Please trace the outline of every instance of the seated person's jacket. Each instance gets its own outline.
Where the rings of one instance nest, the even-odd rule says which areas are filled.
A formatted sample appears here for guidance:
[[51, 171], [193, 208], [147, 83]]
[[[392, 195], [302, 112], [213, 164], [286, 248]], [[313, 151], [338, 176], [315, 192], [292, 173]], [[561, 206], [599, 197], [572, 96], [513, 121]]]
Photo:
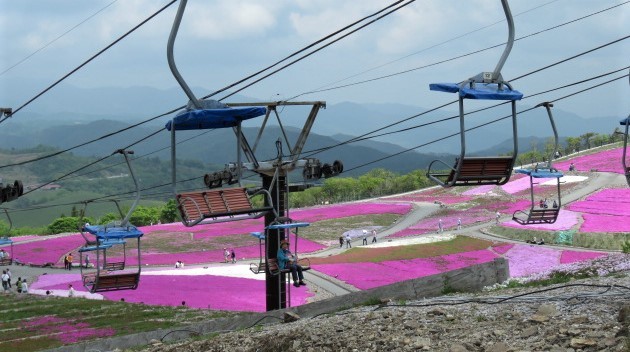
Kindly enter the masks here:
[[288, 268], [287, 262], [291, 261], [296, 261], [296, 257], [288, 250], [284, 251], [282, 248], [278, 250], [277, 257], [278, 261], [278, 265], [281, 270], [284, 269]]

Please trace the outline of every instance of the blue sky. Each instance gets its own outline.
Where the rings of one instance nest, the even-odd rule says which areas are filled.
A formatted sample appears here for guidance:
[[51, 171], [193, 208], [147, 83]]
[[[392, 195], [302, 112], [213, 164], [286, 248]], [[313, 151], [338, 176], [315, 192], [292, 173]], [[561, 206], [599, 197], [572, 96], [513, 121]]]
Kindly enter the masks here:
[[[285, 99], [299, 95], [298, 100], [324, 100], [331, 104], [347, 101], [362, 103], [398, 103], [430, 108], [454, 99], [453, 95], [428, 91], [430, 82], [458, 82], [483, 71], [493, 71], [503, 47], [389, 78], [313, 94], [300, 94], [326, 87], [366, 80], [420, 67], [504, 42], [507, 37], [507, 28], [499, 0], [418, 1], [242, 92], [246, 96], [264, 100]], [[190, 86], [211, 91], [225, 86], [352, 22], [385, 6], [393, 1], [303, 0], [189, 0], [175, 46], [175, 59], [181, 73]], [[167, 0], [19, 0], [0, 0], [0, 107], [19, 106], [166, 4]], [[629, 35], [630, 3], [618, 0], [511, 0], [510, 6], [514, 15], [517, 38], [617, 5], [622, 5], [594, 16], [516, 42], [501, 74], [508, 80], [574, 55]], [[147, 86], [162, 89], [177, 87], [166, 60], [166, 44], [178, 2], [66, 80], [67, 84], [88, 88]], [[615, 70], [630, 65], [630, 43], [629, 39], [512, 83], [515, 88], [529, 95]], [[605, 116], [626, 117], [630, 111], [630, 86], [627, 78], [556, 103], [557, 107], [586, 117]], [[525, 102], [530, 105], [562, 96], [596, 83], [628, 73], [627, 70], [580, 86], [542, 95]], [[28, 87], [31, 94], [17, 96], [15, 87]], [[59, 36], [102, 9], [99, 13], [55, 41]], [[36, 100], [28, 108], [38, 110]], [[9, 68], [39, 50], [22, 63]], [[188, 100], [182, 91], [182, 105]]]

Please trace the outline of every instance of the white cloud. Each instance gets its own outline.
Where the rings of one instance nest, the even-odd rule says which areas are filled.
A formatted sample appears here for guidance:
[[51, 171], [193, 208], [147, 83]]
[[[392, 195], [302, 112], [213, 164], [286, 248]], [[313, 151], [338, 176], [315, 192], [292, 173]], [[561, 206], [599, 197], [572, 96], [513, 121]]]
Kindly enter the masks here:
[[273, 27], [276, 23], [275, 13], [273, 4], [267, 4], [267, 2], [255, 2], [244, 0], [223, 0], [219, 1], [190, 3], [181, 25], [189, 29], [195, 37], [209, 39], [220, 39], [224, 40], [263, 35], [267, 30]]

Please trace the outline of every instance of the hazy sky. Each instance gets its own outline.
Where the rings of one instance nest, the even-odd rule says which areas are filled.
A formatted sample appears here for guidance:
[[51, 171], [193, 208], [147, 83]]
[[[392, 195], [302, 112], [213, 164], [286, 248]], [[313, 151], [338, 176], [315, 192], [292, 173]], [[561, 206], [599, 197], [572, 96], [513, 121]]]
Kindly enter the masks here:
[[[420, 67], [502, 43], [507, 39], [507, 27], [499, 0], [418, 0], [410, 5], [267, 79], [245, 90], [241, 94], [264, 100], [284, 99], [322, 88], [366, 80]], [[189, 0], [175, 46], [175, 59], [181, 73], [191, 87], [201, 87], [209, 91], [221, 88], [356, 20], [394, 2], [381, 0]], [[0, 107], [17, 107], [70, 71], [166, 4], [167, 0], [0, 0]], [[501, 73], [508, 80], [574, 55], [630, 35], [630, 3], [619, 0], [511, 0], [510, 5], [515, 18], [516, 38], [522, 37], [618, 5], [613, 9], [516, 42]], [[115, 87], [148, 86], [163, 89], [178, 87], [165, 61], [167, 40], [179, 2], [176, 3], [63, 82], [81, 87]], [[430, 82], [459, 82], [480, 72], [493, 70], [503, 49], [498, 48], [395, 76], [349, 87], [299, 96], [298, 100], [325, 100], [330, 104], [346, 101], [357, 102], [400, 103], [430, 108], [454, 99], [454, 95], [428, 91]], [[512, 85], [526, 96], [630, 66], [630, 38], [576, 59], [515, 81]], [[627, 116], [630, 111], [630, 86], [627, 78], [556, 103], [557, 107], [586, 116]], [[628, 73], [627, 70], [578, 86], [524, 100], [525, 104], [534, 105]], [[23, 96], [9, 94], [16, 87], [29, 87], [33, 92]], [[37, 100], [28, 107], [37, 111]], [[182, 105], [188, 100], [182, 91]]]

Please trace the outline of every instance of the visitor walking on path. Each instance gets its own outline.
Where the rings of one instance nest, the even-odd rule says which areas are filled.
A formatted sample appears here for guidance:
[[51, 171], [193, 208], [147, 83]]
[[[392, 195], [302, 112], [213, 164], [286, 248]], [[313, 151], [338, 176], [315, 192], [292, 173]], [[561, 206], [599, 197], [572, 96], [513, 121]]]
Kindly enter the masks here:
[[438, 224], [438, 233], [442, 233], [443, 231], [443, 224], [442, 219], [439, 219]]
[[22, 293], [28, 293], [28, 286], [27, 281], [25, 278], [22, 282], [22, 286], [21, 287]]
[[236, 257], [234, 249], [232, 249], [231, 252], [231, 259], [233, 264], [236, 263]]
[[74, 297], [75, 295], [75, 291], [72, 285], [70, 283], [68, 291], [68, 297]]
[[11, 279], [12, 281], [12, 274], [9, 268], [8, 269], [7, 267], [6, 272], [8, 276], [8, 287], [11, 288], [12, 288]]
[[72, 270], [73, 260], [73, 256], [71, 252], [68, 256], [68, 270]]
[[495, 220], [496, 224], [500, 223], [499, 222], [500, 217], [500, 213], [498, 210], [496, 213]]
[[2, 282], [2, 286], [5, 292], [6, 291], [9, 289], [8, 283], [9, 277], [6, 272], [6, 270], [3, 270], [2, 277], [1, 276]]
[[344, 238], [342, 234], [339, 238], [340, 249], [341, 247], [342, 249], [344, 242]]
[[377, 242], [376, 231], [374, 228], [372, 231], [372, 237], [373, 235], [372, 242], [372, 243], [376, 243]]
[[351, 239], [350, 234], [346, 234], [346, 239], [345, 237], [346, 243], [346, 248], [350, 248], [352, 247], [351, 244]]
[[462, 226], [461, 218], [458, 218], [457, 221], [457, 230], [461, 230]]
[[224, 262], [227, 263], [228, 263], [229, 258], [230, 254], [230, 253], [227, 248], [224, 248]]
[[367, 245], [368, 244], [367, 237], [368, 235], [367, 230], [364, 229], [362, 233], [362, 243], [363, 245]]

